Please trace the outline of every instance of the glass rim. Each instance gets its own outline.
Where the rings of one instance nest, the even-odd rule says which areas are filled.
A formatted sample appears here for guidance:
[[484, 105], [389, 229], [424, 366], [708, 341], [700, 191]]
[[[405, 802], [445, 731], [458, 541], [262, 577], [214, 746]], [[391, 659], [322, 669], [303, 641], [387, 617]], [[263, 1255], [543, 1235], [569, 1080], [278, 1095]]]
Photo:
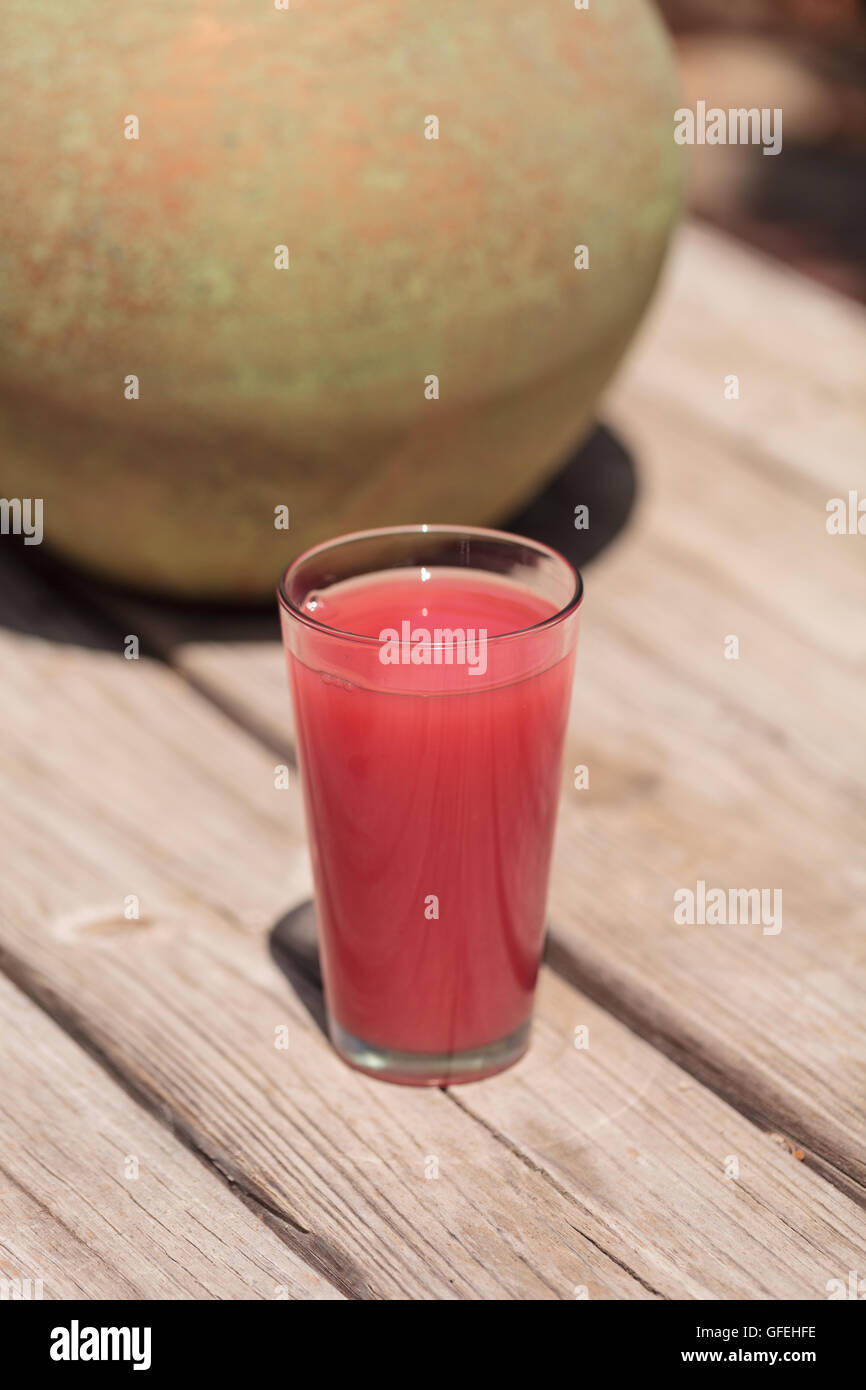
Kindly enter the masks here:
[[277, 587], [278, 603], [291, 617], [317, 632], [343, 640], [378, 647], [382, 645], [379, 637], [355, 633], [332, 627], [299, 608], [290, 598], [287, 589], [289, 580], [306, 560], [351, 542], [390, 536], [433, 535], [453, 535], [503, 541], [512, 544], [521, 544], [552, 559], [564, 567], [574, 581], [569, 601], [549, 616], [530, 626], [487, 637], [486, 643], [494, 643], [537, 634], [560, 624], [581, 606], [585, 590], [582, 575], [560, 552], [544, 543], [522, 535], [478, 526], [438, 523], [411, 524], [369, 528], [341, 535], [310, 547], [291, 561], [280, 577]]

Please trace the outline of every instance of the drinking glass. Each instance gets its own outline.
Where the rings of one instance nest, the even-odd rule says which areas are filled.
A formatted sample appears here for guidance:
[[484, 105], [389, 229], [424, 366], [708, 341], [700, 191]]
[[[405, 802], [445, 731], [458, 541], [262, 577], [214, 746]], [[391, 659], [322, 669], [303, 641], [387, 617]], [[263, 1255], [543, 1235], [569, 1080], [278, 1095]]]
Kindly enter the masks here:
[[434, 1085], [481, 1079], [514, 1063], [526, 1050], [545, 927], [545, 905], [582, 592], [582, 579], [559, 553], [536, 541], [496, 531], [465, 526], [419, 525], [364, 531], [317, 545], [290, 564], [278, 588], [315, 889], [319, 942], [330, 1035], [335, 1048], [352, 1066], [393, 1082]]

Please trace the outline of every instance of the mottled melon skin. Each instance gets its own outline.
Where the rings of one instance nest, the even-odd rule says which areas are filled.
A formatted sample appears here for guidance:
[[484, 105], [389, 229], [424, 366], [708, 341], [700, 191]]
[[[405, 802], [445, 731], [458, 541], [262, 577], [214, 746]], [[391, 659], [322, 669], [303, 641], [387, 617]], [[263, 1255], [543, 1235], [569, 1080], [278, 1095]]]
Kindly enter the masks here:
[[[288, 12], [242, 0], [125, 5], [105, 0], [6, 0], [0, 29], [5, 94], [0, 106], [0, 300], [4, 319], [0, 360], [0, 495], [43, 497], [46, 538], [57, 550], [106, 576], [154, 590], [201, 597], [258, 598], [272, 591], [277, 572], [300, 549], [342, 531], [412, 520], [495, 523], [532, 494], [591, 424], [594, 405], [648, 301], [678, 202], [680, 153], [672, 138], [676, 94], [670, 47], [654, 12], [638, 0], [595, 0], [587, 12], [550, 0], [294, 0]], [[274, 529], [274, 507], [290, 507], [291, 531]], [[575, 270], [572, 249], [589, 246], [590, 269]], [[124, 118], [139, 117], [140, 140], [124, 139]], [[140, 400], [123, 398], [128, 374], [140, 378]], [[290, 269], [273, 268], [279, 244], [290, 247]], [[425, 400], [424, 382], [437, 374], [441, 399]], [[439, 140], [423, 138], [428, 115], [439, 117]]]

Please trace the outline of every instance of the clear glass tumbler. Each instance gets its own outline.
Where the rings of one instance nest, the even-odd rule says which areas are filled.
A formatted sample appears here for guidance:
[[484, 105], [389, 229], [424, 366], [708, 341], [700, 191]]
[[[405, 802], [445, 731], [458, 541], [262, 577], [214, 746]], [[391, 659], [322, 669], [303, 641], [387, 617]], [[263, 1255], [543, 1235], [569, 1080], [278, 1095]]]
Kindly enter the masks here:
[[557, 552], [533, 540], [477, 527], [422, 525], [362, 532], [321, 544], [293, 561], [278, 589], [313, 867], [320, 949], [331, 1039], [347, 1063], [392, 1082], [433, 1085], [480, 1079], [516, 1062], [528, 1045], [534, 991], [544, 939], [546, 896], [582, 590], [582, 579]]

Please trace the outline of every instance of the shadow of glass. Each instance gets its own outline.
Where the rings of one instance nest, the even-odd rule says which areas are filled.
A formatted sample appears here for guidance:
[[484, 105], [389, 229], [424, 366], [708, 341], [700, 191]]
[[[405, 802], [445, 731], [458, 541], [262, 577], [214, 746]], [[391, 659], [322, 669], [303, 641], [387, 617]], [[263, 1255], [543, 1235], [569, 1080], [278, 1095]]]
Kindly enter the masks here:
[[327, 1036], [327, 1024], [317, 940], [317, 926], [313, 900], [306, 900], [279, 918], [270, 930], [268, 938], [269, 953], [320, 1030]]

